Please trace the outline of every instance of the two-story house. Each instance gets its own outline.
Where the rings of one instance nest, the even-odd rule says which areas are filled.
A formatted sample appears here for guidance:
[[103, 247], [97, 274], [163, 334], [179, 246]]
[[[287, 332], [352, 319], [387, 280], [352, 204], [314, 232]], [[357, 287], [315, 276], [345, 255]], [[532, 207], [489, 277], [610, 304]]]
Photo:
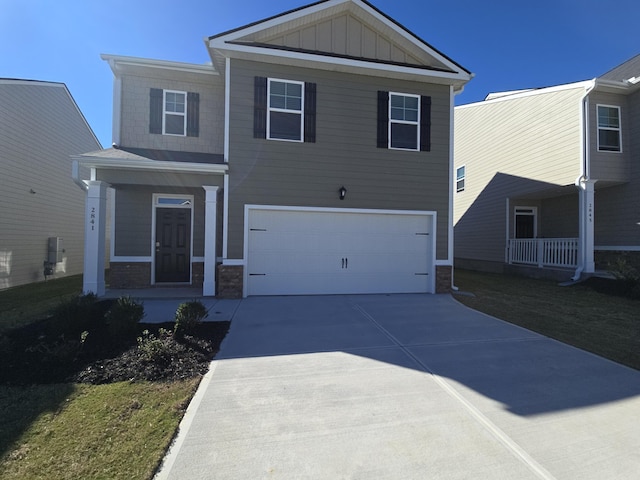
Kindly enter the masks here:
[[83, 268], [84, 230], [77, 220], [84, 210], [84, 196], [74, 185], [69, 175], [71, 167], [71, 155], [102, 148], [100, 144], [65, 84], [57, 82], [1, 78], [0, 83], [0, 165], [2, 169], [0, 180], [0, 290], [47, 279], [80, 274]]
[[640, 56], [636, 56], [605, 74], [592, 80], [544, 88], [491, 94], [484, 101], [456, 107], [455, 120], [455, 249], [456, 265], [465, 268], [502, 272], [506, 269], [532, 275], [577, 280], [598, 270], [607, 270], [618, 256], [640, 268]]
[[85, 265], [85, 291], [104, 292], [101, 258], [106, 188], [114, 189], [110, 288], [141, 287], [182, 284], [202, 286], [203, 295], [225, 296], [449, 291], [453, 261], [452, 216], [452, 137], [454, 97], [472, 77], [471, 73], [364, 0], [326, 0], [208, 38], [205, 43], [212, 61], [209, 66], [105, 55], [115, 76], [113, 148], [74, 157], [78, 164], [91, 168], [85, 223], [88, 250], [96, 252]]

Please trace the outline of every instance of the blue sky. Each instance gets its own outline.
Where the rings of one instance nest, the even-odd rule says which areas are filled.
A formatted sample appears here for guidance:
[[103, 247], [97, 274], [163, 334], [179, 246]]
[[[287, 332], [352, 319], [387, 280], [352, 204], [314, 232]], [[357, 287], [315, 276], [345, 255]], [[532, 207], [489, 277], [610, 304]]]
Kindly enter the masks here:
[[[67, 85], [87, 120], [104, 147], [111, 145], [112, 74], [106, 62], [99, 59], [102, 53], [197, 63], [209, 62], [203, 38], [308, 4], [311, 0], [30, 0], [0, 0], [0, 78], [19, 78], [63, 82]], [[640, 53], [640, 2], [636, 0], [538, 0], [534, 2], [512, 1], [370, 0], [375, 6], [476, 75], [456, 101], [459, 105], [482, 100], [488, 92], [555, 85], [593, 78]]]

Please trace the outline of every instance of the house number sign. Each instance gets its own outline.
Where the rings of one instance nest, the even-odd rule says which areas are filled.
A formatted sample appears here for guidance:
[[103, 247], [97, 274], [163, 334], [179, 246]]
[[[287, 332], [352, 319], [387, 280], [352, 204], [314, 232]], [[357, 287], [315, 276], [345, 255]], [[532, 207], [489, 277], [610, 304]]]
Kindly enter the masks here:
[[91, 207], [90, 214], [90, 218], [89, 223], [91, 226], [91, 230], [94, 231], [95, 229], [96, 209], [95, 207]]
[[592, 223], [593, 221], [593, 210], [592, 203], [589, 203], [588, 211], [588, 215], [589, 223]]

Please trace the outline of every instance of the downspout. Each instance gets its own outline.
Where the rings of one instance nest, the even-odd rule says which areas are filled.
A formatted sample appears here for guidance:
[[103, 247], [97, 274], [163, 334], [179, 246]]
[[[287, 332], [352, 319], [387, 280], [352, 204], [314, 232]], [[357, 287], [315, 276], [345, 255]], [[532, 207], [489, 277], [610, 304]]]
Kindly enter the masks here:
[[[589, 130], [590, 126], [589, 121], [589, 95], [596, 85], [596, 80], [594, 79], [591, 84], [586, 88], [585, 93], [582, 99], [582, 154], [580, 174], [575, 181], [575, 185], [579, 190], [583, 187], [580, 185], [590, 179], [590, 145]], [[579, 253], [578, 264], [572, 279], [574, 281], [578, 281], [585, 267], [586, 231], [586, 220], [580, 216], [579, 223]], [[582, 213], [581, 207], [578, 212]]]
[[79, 163], [77, 160], [73, 160], [72, 163], [72, 178], [75, 184], [79, 186], [82, 190], [86, 192], [88, 190], [88, 186], [84, 183], [84, 181], [80, 179], [79, 172]]

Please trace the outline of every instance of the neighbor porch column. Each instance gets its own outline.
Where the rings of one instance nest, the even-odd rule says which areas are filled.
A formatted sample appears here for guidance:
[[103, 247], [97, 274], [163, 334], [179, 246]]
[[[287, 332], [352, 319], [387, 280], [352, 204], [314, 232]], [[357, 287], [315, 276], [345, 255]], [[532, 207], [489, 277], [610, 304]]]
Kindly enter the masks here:
[[216, 262], [216, 241], [217, 219], [217, 198], [219, 187], [215, 186], [202, 186], [206, 193], [205, 200], [205, 233], [204, 256], [203, 296], [215, 296], [216, 284], [215, 285]]
[[580, 253], [584, 268], [583, 273], [592, 273], [595, 271], [594, 250], [594, 186], [597, 180], [592, 180], [581, 180], [579, 186], [580, 216], [580, 246], [582, 250]]
[[86, 205], [84, 222], [85, 228], [83, 283], [83, 293], [87, 294], [91, 292], [102, 297], [105, 293], [105, 267], [106, 217], [106, 204], [108, 183], [100, 181], [86, 181], [87, 189]]

